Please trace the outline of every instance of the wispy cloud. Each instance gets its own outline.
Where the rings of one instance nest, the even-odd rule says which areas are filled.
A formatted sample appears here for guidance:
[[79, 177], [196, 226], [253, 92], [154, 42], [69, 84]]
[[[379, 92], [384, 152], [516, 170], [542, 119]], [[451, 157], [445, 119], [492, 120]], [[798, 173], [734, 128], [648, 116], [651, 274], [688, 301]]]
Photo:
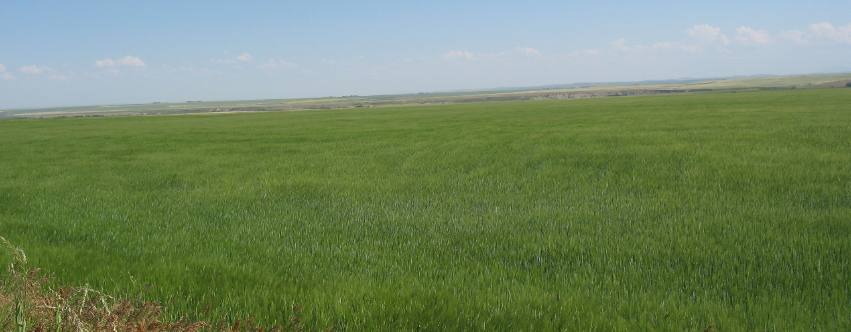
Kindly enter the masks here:
[[228, 64], [233, 65], [253, 62], [255, 58], [251, 53], [243, 52], [233, 57], [211, 59], [210, 62], [217, 64]]
[[789, 30], [791, 31], [786, 31], [779, 34], [779, 39], [783, 41], [787, 41], [796, 44], [805, 44], [808, 42], [807, 37], [805, 33], [798, 30]]
[[0, 79], [5, 80], [10, 80], [14, 79], [14, 77], [11, 73], [7, 72], [7, 69], [5, 65], [4, 64], [0, 64]]
[[707, 24], [695, 25], [685, 30], [689, 38], [678, 41], [663, 41], [647, 44], [632, 44], [622, 37], [609, 43], [609, 50], [623, 55], [654, 52], [659, 51], [678, 51], [690, 53], [700, 52], [706, 50], [714, 50], [725, 54], [729, 54], [737, 51], [733, 42], [737, 45], [757, 47], [755, 46], [809, 45], [813, 47], [818, 44], [827, 45], [832, 43], [837, 44], [851, 44], [851, 23], [844, 26], [836, 26], [828, 21], [809, 25], [805, 31], [797, 30], [788, 30], [774, 33], [746, 25], [740, 26], [735, 29], [735, 34], [732, 38], [725, 34], [720, 27]]
[[461, 50], [451, 50], [444, 54], [443, 58], [449, 60], [465, 60], [467, 61], [475, 59], [475, 54], [469, 51]]
[[445, 60], [456, 61], [464, 61], [481, 60], [505, 58], [518, 56], [527, 57], [539, 57], [543, 56], [542, 52], [535, 48], [529, 47], [520, 47], [512, 49], [493, 52], [474, 52], [466, 50], [451, 50], [443, 54], [442, 58]]
[[813, 39], [831, 41], [841, 43], [851, 43], [851, 22], [847, 25], [837, 27], [828, 22], [821, 22], [810, 25], [809, 29], [809, 33]]
[[706, 24], [702, 24], [693, 26], [687, 30], [688, 35], [694, 39], [701, 42], [710, 43], [718, 43], [722, 45], [729, 45], [729, 39], [726, 35], [722, 33], [720, 28], [710, 25]]
[[49, 80], [60, 81], [64, 81], [69, 79], [71, 78], [67, 75], [59, 73], [55, 73], [48, 75], [48, 77]]
[[243, 52], [236, 57], [236, 60], [242, 62], [250, 62], [253, 60], [253, 56], [249, 53], [245, 52]]
[[668, 50], [681, 51], [689, 53], [693, 53], [698, 51], [701, 49], [700, 46], [693, 43], [675, 42], [658, 42], [651, 45], [650, 44], [650, 48], [654, 50]]
[[611, 48], [617, 51], [624, 52], [630, 51], [632, 49], [627, 43], [626, 39], [624, 38], [620, 38], [615, 40], [610, 43]]
[[[50, 67], [41, 65], [26, 65], [18, 68], [18, 72], [26, 75], [33, 76], [38, 76], [45, 77], [50, 80], [67, 80], [71, 77], [66, 74], [56, 70]], [[16, 78], [14, 76], [6, 70], [5, 66], [3, 66], [0, 71], [0, 77], [4, 80], [11, 80]]]
[[688, 43], [665, 41], [657, 42], [650, 44], [629, 44], [626, 39], [621, 38], [611, 42], [610, 45], [611, 49], [621, 53], [634, 52], [666, 51], [681, 51], [692, 52], [697, 51], [700, 47], [692, 43]]
[[51, 68], [46, 66], [32, 65], [25, 65], [27, 66], [22, 66], [17, 69], [21, 73], [29, 75], [41, 75], [47, 73], [52, 72]]
[[131, 67], [143, 67], [146, 65], [144, 61], [138, 57], [134, 56], [126, 56], [114, 59], [110, 58], [101, 59], [95, 61], [95, 66], [99, 68], [108, 68]]
[[579, 49], [581, 50], [572, 51], [566, 54], [567, 57], [572, 58], [581, 58], [592, 57], [597, 56], [601, 54], [601, 51], [597, 49]]
[[273, 58], [268, 60], [262, 64], [257, 67], [265, 70], [275, 70], [294, 69], [299, 67], [299, 64], [284, 59], [278, 58]]
[[771, 36], [767, 31], [763, 30], [758, 30], [748, 26], [741, 26], [736, 29], [736, 40], [743, 44], [754, 45], [752, 44], [762, 45], [767, 44], [771, 42]]
[[516, 49], [516, 51], [520, 54], [524, 56], [534, 57], [541, 56], [542, 54], [538, 49], [530, 47], [521, 47]]

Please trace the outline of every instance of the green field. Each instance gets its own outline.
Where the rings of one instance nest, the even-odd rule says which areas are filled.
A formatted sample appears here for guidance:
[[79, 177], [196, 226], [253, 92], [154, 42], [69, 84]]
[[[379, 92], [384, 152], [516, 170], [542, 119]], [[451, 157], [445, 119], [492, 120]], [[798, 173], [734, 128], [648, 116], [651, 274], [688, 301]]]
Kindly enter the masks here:
[[716, 93], [553, 101], [502, 102], [328, 111], [73, 119], [35, 119], [0, 121], [0, 233], [28, 252], [31, 263], [54, 275], [60, 285], [88, 285], [119, 296], [142, 296], [165, 303], [169, 315], [211, 320], [252, 317], [267, 323], [284, 322], [296, 314], [311, 328], [362, 330], [702, 330], [711, 325], [720, 330], [851, 330], [851, 88], [738, 93]]

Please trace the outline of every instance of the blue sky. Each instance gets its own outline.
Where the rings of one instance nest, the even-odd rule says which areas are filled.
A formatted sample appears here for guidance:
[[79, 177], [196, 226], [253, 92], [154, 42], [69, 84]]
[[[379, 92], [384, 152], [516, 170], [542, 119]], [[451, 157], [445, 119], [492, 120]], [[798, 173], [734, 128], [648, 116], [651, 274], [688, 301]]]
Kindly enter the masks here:
[[118, 1], [29, 1], [3, 0], [0, 4], [0, 108], [9, 108], [167, 101], [310, 97], [337, 95], [397, 93], [582, 82], [623, 81], [740, 75], [830, 72], [851, 72], [851, 1], [644, 1], [624, 4], [616, 1]]

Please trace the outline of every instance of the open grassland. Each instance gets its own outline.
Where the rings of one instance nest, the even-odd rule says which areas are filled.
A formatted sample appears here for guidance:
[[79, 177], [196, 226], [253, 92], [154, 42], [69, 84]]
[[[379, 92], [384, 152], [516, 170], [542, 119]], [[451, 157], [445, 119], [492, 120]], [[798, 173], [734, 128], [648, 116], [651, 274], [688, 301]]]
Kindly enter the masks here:
[[701, 330], [711, 325], [720, 330], [851, 330], [851, 89], [806, 90], [549, 101], [508, 102], [332, 111], [123, 118], [26, 120], [0, 121], [0, 233], [27, 251], [31, 264], [54, 274], [61, 284], [90, 286], [118, 296], [142, 296], [163, 302], [168, 315], [214, 320], [253, 317], [268, 323], [286, 322], [297, 316], [307, 327], [364, 330], [414, 329], [529, 330]]

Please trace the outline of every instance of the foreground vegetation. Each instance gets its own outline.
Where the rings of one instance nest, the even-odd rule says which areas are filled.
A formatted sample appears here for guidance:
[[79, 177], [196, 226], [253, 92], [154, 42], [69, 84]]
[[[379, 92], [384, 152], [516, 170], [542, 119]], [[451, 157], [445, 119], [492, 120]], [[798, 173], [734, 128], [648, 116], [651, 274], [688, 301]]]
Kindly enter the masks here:
[[558, 101], [513, 102], [335, 111], [85, 119], [15, 120], [0, 123], [0, 233], [27, 250], [32, 264], [55, 276], [59, 285], [85, 285], [124, 298], [143, 298], [163, 302], [166, 317], [216, 321], [250, 317], [269, 324], [284, 324], [296, 317], [307, 327], [364, 330], [412, 329], [537, 330], [685, 329], [690, 330], [849, 330], [851, 318], [851, 89], [829, 89]]
[[0, 251], [9, 255], [10, 262], [5, 277], [0, 282], [0, 330], [21, 332], [34, 331], [193, 331], [211, 327], [207, 323], [182, 321], [174, 322], [160, 322], [161, 307], [154, 303], [142, 301], [116, 300], [109, 296], [87, 287], [67, 287], [60, 289], [52, 288], [48, 279], [37, 270], [28, 266], [26, 256], [20, 248], [15, 247], [4, 238], [0, 236]]

